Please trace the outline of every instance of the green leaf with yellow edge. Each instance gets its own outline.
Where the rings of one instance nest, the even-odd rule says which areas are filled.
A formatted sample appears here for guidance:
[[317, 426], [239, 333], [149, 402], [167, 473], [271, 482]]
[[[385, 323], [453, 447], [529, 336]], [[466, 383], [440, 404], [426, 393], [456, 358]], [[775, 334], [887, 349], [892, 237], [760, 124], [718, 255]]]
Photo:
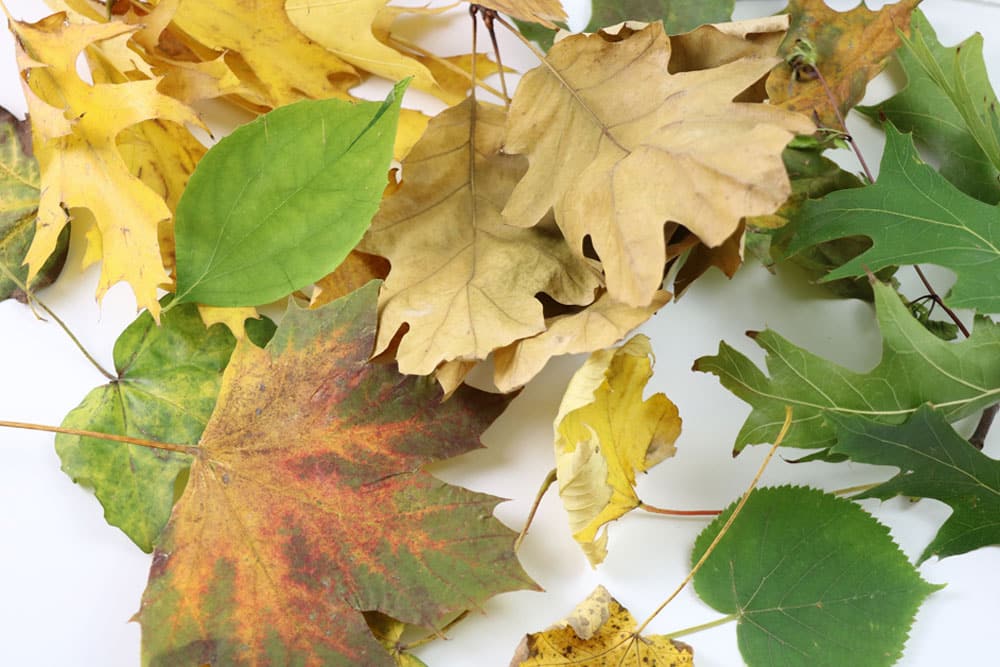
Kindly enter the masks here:
[[177, 302], [195, 302], [218, 306], [255, 306], [273, 301], [314, 282], [333, 271], [361, 239], [379, 205], [386, 182], [402, 96], [407, 84], [397, 84], [385, 101], [353, 104], [340, 100], [302, 101], [273, 111], [241, 127], [213, 147], [198, 164], [178, 204], [175, 225], [177, 280]]
[[592, 565], [602, 563], [607, 553], [607, 525], [641, 504], [634, 490], [637, 472], [644, 472], [675, 453], [674, 443], [681, 431], [681, 421], [676, 406], [660, 392], [643, 401], [643, 391], [652, 374], [652, 354], [649, 339], [639, 333], [618, 349], [595, 352], [571, 379], [554, 423], [556, 435], [555, 448], [560, 496], [567, 511], [573, 536], [580, 544]]
[[877, 366], [865, 373], [857, 373], [808, 352], [769, 330], [749, 334], [766, 352], [769, 378], [749, 359], [723, 342], [717, 355], [697, 358], [693, 369], [716, 374], [726, 388], [754, 407], [737, 436], [735, 450], [738, 454], [746, 445], [774, 441], [784, 420], [786, 404], [794, 407], [793, 423], [782, 445], [806, 448], [830, 447], [836, 440], [835, 430], [826, 417], [831, 414], [864, 416], [885, 423], [901, 423], [928, 401], [938, 407], [949, 421], [955, 421], [1000, 400], [1000, 324], [979, 317], [970, 339], [952, 343], [939, 339], [914, 318], [892, 288], [877, 282], [874, 287], [877, 316], [883, 338], [882, 357]]
[[659, 665], [665, 667], [691, 667], [693, 663], [693, 652], [690, 646], [659, 635], [636, 636], [636, 620], [603, 586], [599, 586], [570, 615], [546, 631], [526, 635], [511, 661], [511, 667], [557, 667], [561, 666], [592, 667], [646, 667]]
[[[206, 329], [194, 305], [188, 304], [167, 311], [158, 326], [148, 311], [140, 315], [117, 339], [114, 349], [116, 379], [91, 391], [62, 421], [63, 427], [179, 444], [197, 443], [214, 406], [221, 384], [222, 374], [236, 343], [226, 327], [216, 326]], [[104, 508], [106, 520], [126, 533], [143, 551], [149, 552], [167, 521], [191, 459], [184, 454], [91, 438], [60, 434], [54, 439], [63, 470], [79, 484], [92, 489]], [[248, 327], [257, 342], [264, 343], [273, 331], [273, 323], [265, 319]]]
[[[970, 91], [965, 105], [984, 109], [997, 104], [997, 97], [991, 86], [983, 55], [983, 37], [976, 33], [955, 47], [945, 47], [940, 44], [933, 28], [921, 11], [917, 10], [912, 15], [912, 31], [910, 43], [897, 51], [897, 57], [906, 75], [907, 85], [894, 96], [876, 105], [857, 109], [873, 119], [887, 119], [901, 131], [912, 133], [921, 147], [926, 149], [940, 167], [940, 174], [966, 194], [991, 204], [1000, 202], [999, 164], [991, 161], [977, 139], [978, 132], [971, 129], [948, 89], [957, 96], [959, 90]], [[950, 84], [939, 86], [926, 67], [932, 68]]]
[[984, 546], [1000, 544], [1000, 462], [987, 456], [955, 432], [939, 413], [928, 406], [923, 406], [903, 425], [888, 425], [857, 417], [842, 415], [831, 416], [831, 420], [837, 428], [838, 441], [832, 451], [858, 462], [898, 467], [900, 472], [891, 479], [853, 497], [888, 499], [898, 495], [936, 499], [949, 505], [954, 510], [919, 558], [921, 562], [932, 556], [944, 557], [965, 553]]
[[[791, 16], [791, 24], [778, 53], [789, 60], [774, 69], [766, 81], [768, 96], [776, 106], [816, 116], [821, 127], [843, 130], [837, 115], [837, 109], [842, 116], [863, 99], [868, 81], [881, 72], [900, 43], [898, 31], [908, 32], [910, 15], [920, 0], [902, 0], [873, 11], [863, 3], [846, 12], [839, 12], [827, 6], [824, 0], [791, 0], [786, 10]], [[838, 106], [835, 110], [823, 85], [816, 76], [807, 71], [800, 74], [794, 63], [789, 63], [797, 49], [801, 49], [806, 44], [814, 56], [814, 64], [821, 74]]]
[[[917, 609], [928, 595], [941, 587], [924, 581], [889, 535], [889, 530], [855, 503], [814, 489], [787, 486], [754, 490], [731, 527], [695, 575], [693, 586], [704, 602], [737, 621], [738, 649], [749, 667], [843, 667], [887, 667], [898, 660]], [[734, 510], [734, 502], [697, 537], [691, 561], [697, 564]]]
[[291, 307], [265, 350], [240, 341], [225, 372], [218, 403], [200, 442], [187, 487], [155, 549], [149, 581], [137, 619], [142, 627], [143, 665], [394, 665], [393, 657], [371, 633], [362, 612], [377, 611], [407, 624], [431, 627], [446, 614], [477, 606], [496, 593], [533, 587], [513, 553], [514, 534], [491, 515], [499, 499], [442, 483], [420, 468], [423, 464], [480, 448], [480, 435], [512, 399], [462, 386], [444, 403], [433, 379], [402, 376], [391, 365], [367, 363], [375, 340], [377, 281], [314, 311]]
[[[27, 284], [28, 269], [23, 264], [34, 235], [40, 195], [39, 169], [32, 150], [30, 122], [19, 120], [0, 106], [0, 301], [13, 297], [23, 301], [27, 298], [20, 286]], [[51, 283], [58, 276], [67, 255], [69, 234], [67, 228], [61, 233], [52, 256], [45, 263], [31, 284], [33, 290]]]
[[847, 237], [864, 236], [871, 239], [872, 246], [828, 273], [823, 280], [833, 280], [865, 274], [892, 265], [930, 263], [949, 268], [957, 274], [957, 282], [944, 300], [953, 308], [973, 308], [986, 313], [1000, 312], [1000, 207], [986, 204], [963, 193], [920, 159], [910, 135], [902, 134], [890, 125], [886, 125], [886, 143], [877, 182], [869, 186], [832, 193], [821, 200], [807, 202], [794, 220], [794, 235], [787, 250], [790, 255], [810, 249], [818, 244]]

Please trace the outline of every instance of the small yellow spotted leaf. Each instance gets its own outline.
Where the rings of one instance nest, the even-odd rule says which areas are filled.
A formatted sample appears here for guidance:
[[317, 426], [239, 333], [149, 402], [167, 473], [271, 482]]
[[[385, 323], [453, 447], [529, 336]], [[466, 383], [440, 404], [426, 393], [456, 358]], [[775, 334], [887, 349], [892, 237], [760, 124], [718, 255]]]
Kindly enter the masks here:
[[619, 604], [602, 585], [600, 586], [567, 617], [546, 631], [527, 635], [519, 646], [511, 662], [511, 667], [556, 667], [567, 665], [578, 667], [691, 667], [693, 663], [693, 652], [690, 646], [659, 635], [640, 636], [635, 633], [636, 623], [630, 612]]
[[660, 392], [643, 401], [643, 391], [652, 374], [652, 355], [649, 339], [639, 333], [618, 349], [596, 351], [570, 381], [555, 421], [555, 454], [560, 496], [567, 511], [573, 534], [594, 566], [603, 561], [607, 553], [606, 524], [619, 518], [641, 504], [634, 490], [637, 472], [644, 472], [675, 453], [674, 443], [680, 432], [681, 422], [676, 406]]

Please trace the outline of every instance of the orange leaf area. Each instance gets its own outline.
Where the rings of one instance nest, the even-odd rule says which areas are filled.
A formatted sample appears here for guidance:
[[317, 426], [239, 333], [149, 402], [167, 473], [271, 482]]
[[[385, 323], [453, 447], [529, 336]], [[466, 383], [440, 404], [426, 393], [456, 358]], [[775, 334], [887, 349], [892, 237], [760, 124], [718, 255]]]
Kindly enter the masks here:
[[362, 611], [377, 611], [408, 624], [432, 627], [447, 613], [480, 606], [491, 594], [533, 586], [512, 552], [514, 534], [491, 516], [498, 499], [445, 484], [420, 469], [423, 464], [479, 448], [479, 437], [511, 399], [462, 386], [447, 403], [431, 378], [403, 378], [392, 366], [367, 363], [374, 341], [377, 283], [373, 282], [350, 296], [313, 311], [292, 307], [266, 350], [242, 340], [227, 367], [216, 409], [205, 431], [185, 490], [157, 547], [138, 619], [142, 626], [144, 664], [183, 665], [394, 665], [393, 658], [369, 632]]
[[[806, 40], [815, 49], [816, 67], [824, 78], [843, 115], [863, 99], [867, 83], [881, 72], [900, 43], [898, 31], [909, 32], [910, 15], [920, 0], [902, 0], [873, 12], [863, 3], [846, 12], [839, 12], [828, 7], [823, 0], [791, 0], [787, 10], [791, 16], [791, 25], [779, 51], [784, 57], [790, 55], [800, 40]], [[808, 71], [800, 72], [786, 62], [776, 68], [767, 79], [767, 91], [772, 103], [787, 109], [815, 115], [822, 126], [844, 131], [821, 80]]]

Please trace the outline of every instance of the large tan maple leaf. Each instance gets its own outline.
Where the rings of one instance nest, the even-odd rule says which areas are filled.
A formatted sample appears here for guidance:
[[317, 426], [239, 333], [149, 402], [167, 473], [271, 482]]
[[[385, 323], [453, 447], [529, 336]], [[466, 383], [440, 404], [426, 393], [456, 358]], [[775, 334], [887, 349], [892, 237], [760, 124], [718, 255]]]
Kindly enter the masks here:
[[526, 167], [524, 158], [502, 155], [504, 109], [470, 99], [437, 115], [403, 164], [403, 186], [384, 201], [359, 249], [388, 258], [392, 266], [380, 298], [380, 324], [376, 353], [386, 349], [403, 325], [409, 326], [399, 345], [396, 358], [403, 373], [427, 375], [445, 361], [482, 359], [495, 349], [545, 330], [542, 304], [535, 296], [542, 292], [566, 305], [585, 305], [593, 301], [600, 280], [585, 260], [574, 256], [555, 227], [543, 225], [525, 228], [504, 224], [499, 212]]
[[710, 247], [721, 244], [736, 231], [742, 217], [776, 210], [787, 198], [791, 190], [780, 154], [795, 133], [810, 133], [816, 128], [807, 117], [758, 103], [732, 101], [767, 74], [779, 59], [748, 57], [710, 69], [669, 74], [670, 44], [660, 22], [635, 31], [625, 27], [619, 34], [572, 35], [553, 46], [545, 63], [524, 76], [515, 94], [508, 121], [505, 151], [528, 156], [530, 167], [503, 210], [504, 221], [514, 225], [535, 224], [554, 208], [556, 221], [573, 249], [582, 255], [585, 238], [589, 236], [603, 266], [610, 295], [620, 302], [641, 307], [649, 304], [662, 281], [665, 258], [663, 223], [671, 221], [684, 225]]

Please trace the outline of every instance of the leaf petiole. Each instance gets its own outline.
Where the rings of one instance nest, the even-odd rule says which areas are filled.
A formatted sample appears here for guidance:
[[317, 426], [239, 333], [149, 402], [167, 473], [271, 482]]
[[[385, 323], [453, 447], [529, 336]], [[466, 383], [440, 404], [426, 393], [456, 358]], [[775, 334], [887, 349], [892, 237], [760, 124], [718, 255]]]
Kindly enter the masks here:
[[715, 620], [664, 634], [667, 639], [673, 639], [716, 627], [739, 619], [739, 614], [734, 613], [726, 616], [721, 617]]
[[165, 443], [119, 435], [76, 429], [59, 427], [23, 422], [0, 420], [0, 427], [48, 432], [100, 439], [150, 448], [177, 452], [196, 456], [199, 451], [198, 447], [191, 445], [185, 445], [169, 443]]

